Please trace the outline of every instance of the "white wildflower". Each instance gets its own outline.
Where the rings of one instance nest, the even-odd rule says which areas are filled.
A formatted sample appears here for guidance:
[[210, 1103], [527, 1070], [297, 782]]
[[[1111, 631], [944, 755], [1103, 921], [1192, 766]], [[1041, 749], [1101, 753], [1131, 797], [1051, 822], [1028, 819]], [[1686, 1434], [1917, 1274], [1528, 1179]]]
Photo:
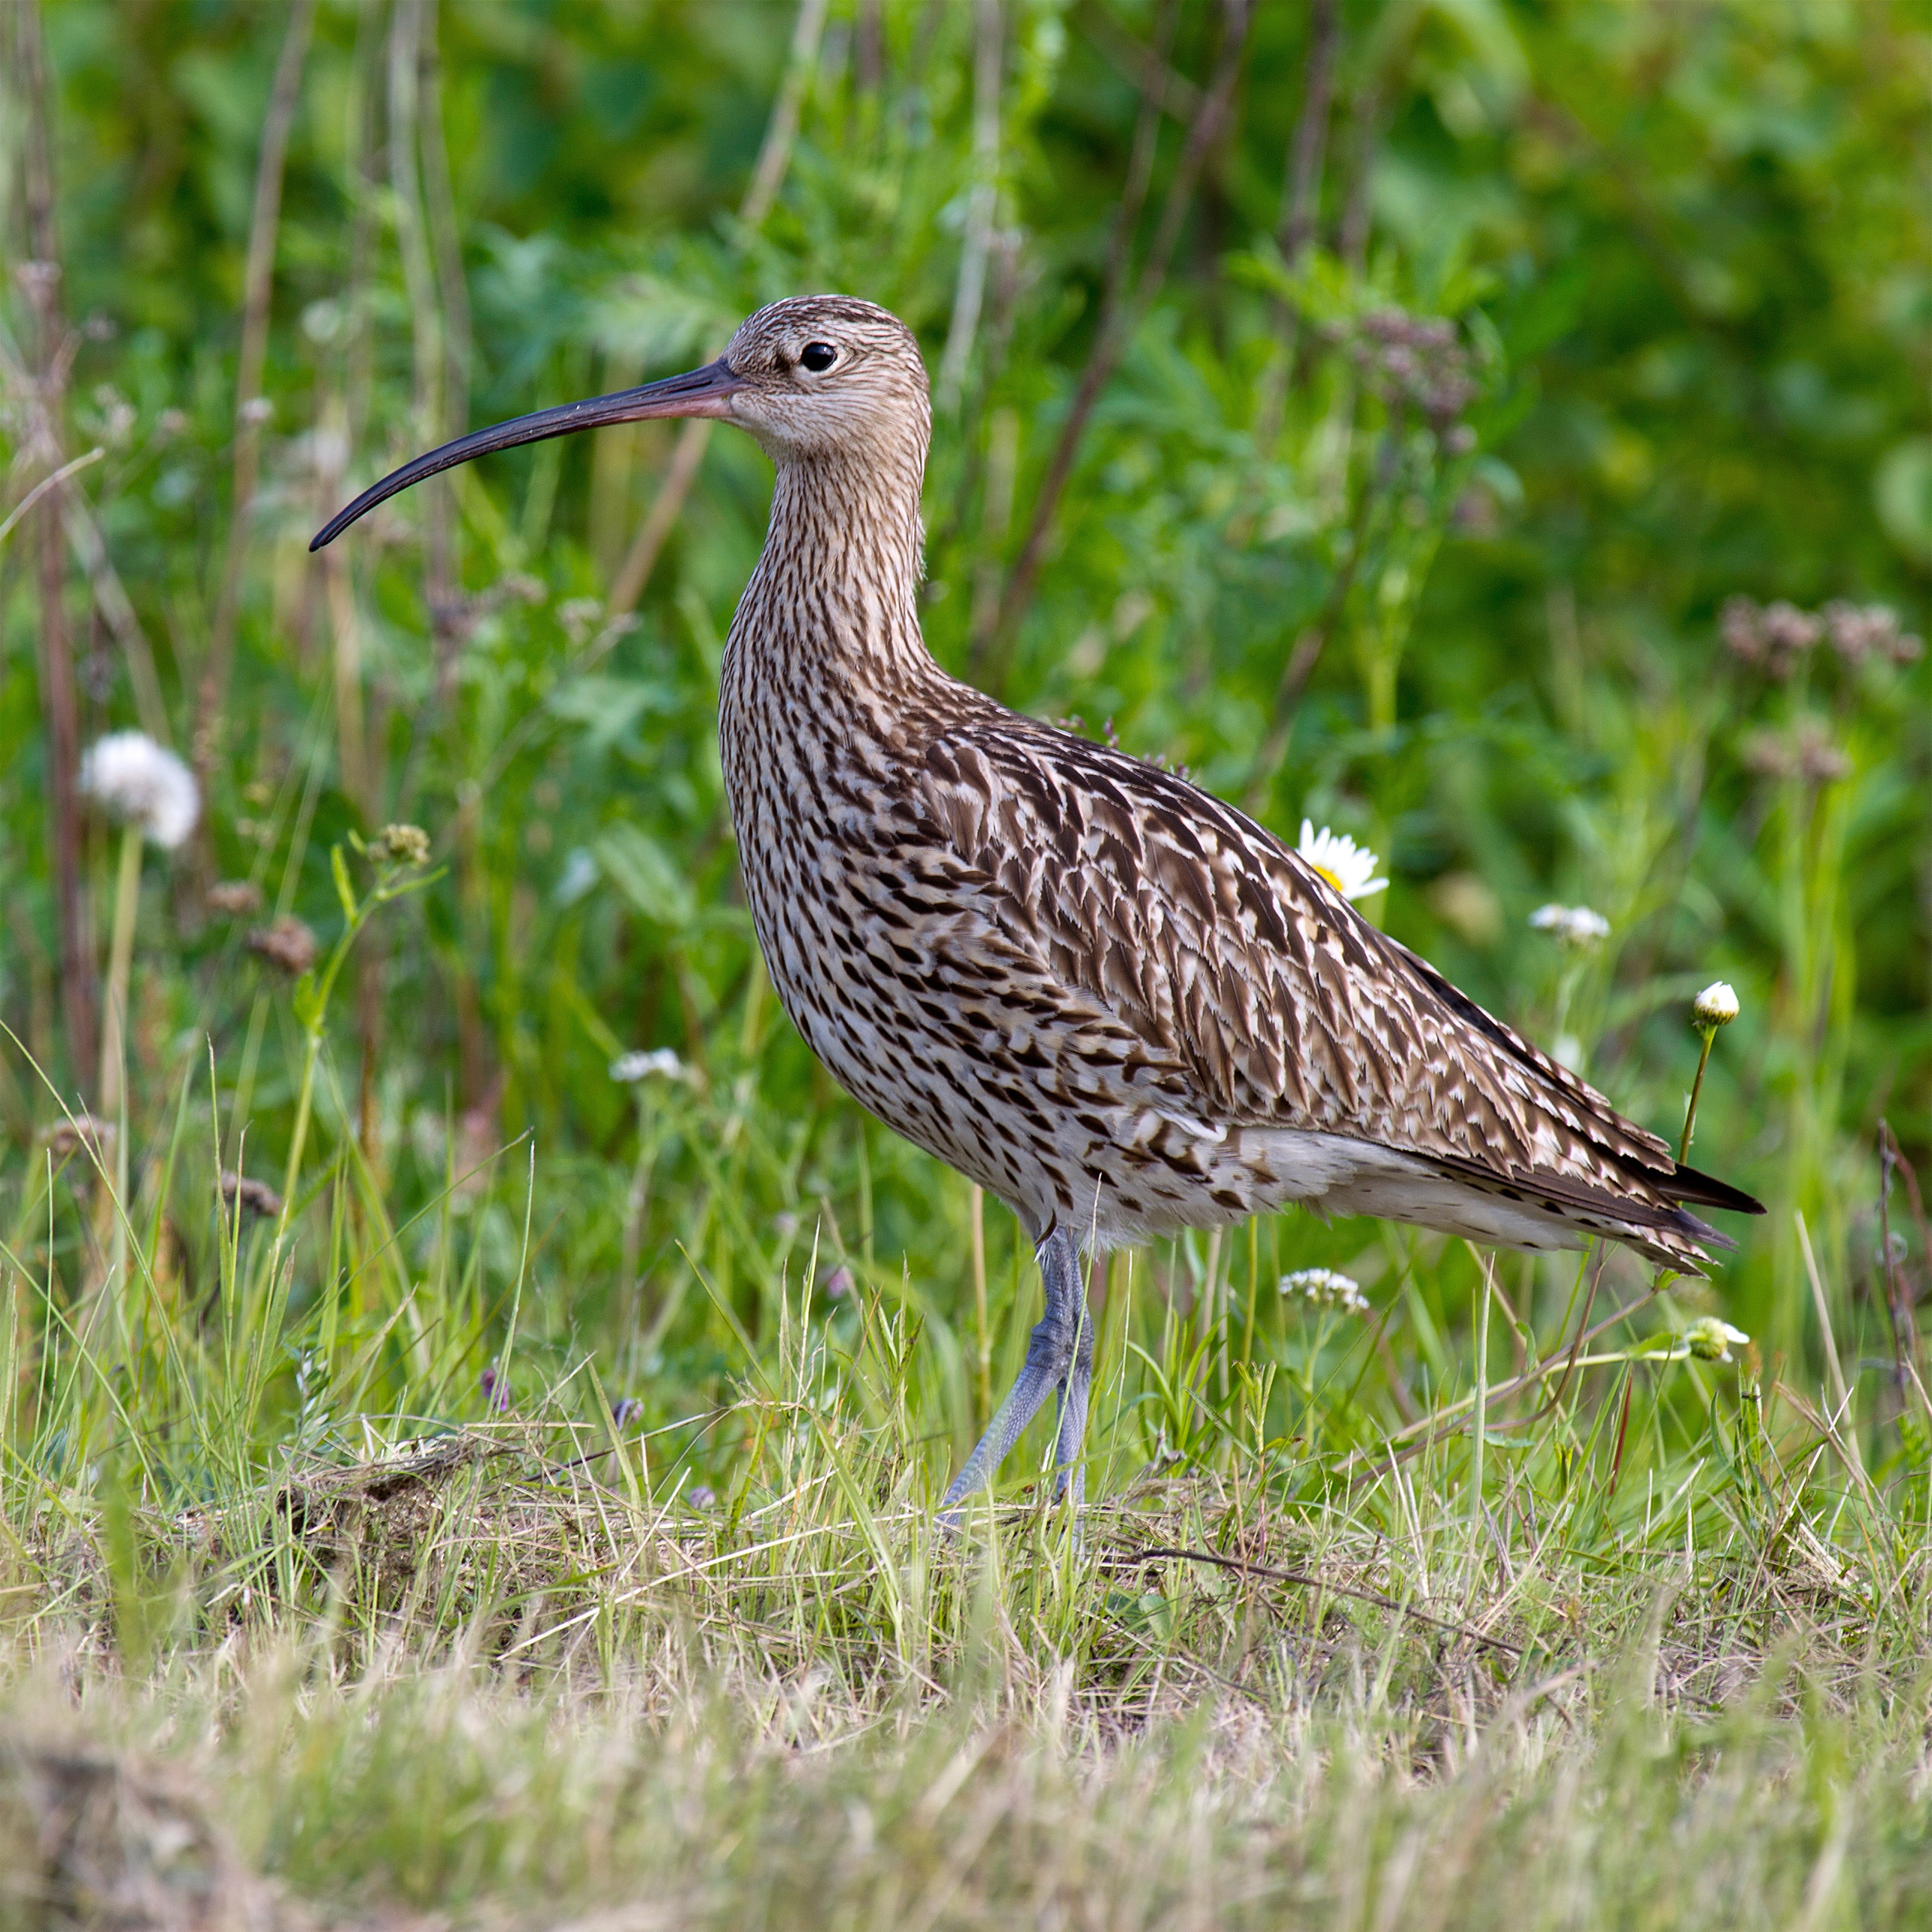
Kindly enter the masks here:
[[633, 1050], [626, 1053], [612, 1062], [609, 1071], [611, 1080], [621, 1084], [633, 1084], [654, 1077], [680, 1081], [688, 1077], [688, 1069], [676, 1052], [667, 1048], [649, 1051]]
[[1387, 889], [1388, 879], [1375, 876], [1379, 861], [1377, 855], [1365, 847], [1358, 847], [1350, 836], [1336, 834], [1325, 826], [1317, 834], [1310, 819], [1303, 819], [1297, 853], [1344, 897], [1352, 901]]
[[1730, 1362], [1732, 1346], [1748, 1344], [1751, 1338], [1746, 1332], [1715, 1316], [1703, 1317], [1691, 1324], [1681, 1338], [1688, 1353], [1699, 1359], [1716, 1362]]
[[198, 789], [190, 769], [179, 758], [138, 731], [113, 733], [96, 741], [83, 758], [80, 776], [80, 789], [96, 797], [115, 816], [135, 825], [148, 840], [166, 849], [178, 849], [193, 830], [200, 811]]
[[1550, 933], [1560, 943], [1580, 949], [1591, 948], [1606, 937], [1611, 930], [1608, 922], [1599, 914], [1586, 907], [1569, 907], [1553, 902], [1541, 907], [1530, 916], [1529, 923], [1534, 929]]
[[1721, 980], [1709, 986], [1697, 995], [1693, 1007], [1693, 1025], [1700, 1029], [1714, 1028], [1727, 1025], [1739, 1016], [1739, 1003], [1733, 987]]
[[1298, 1294], [1315, 1304], [1351, 1314], [1367, 1313], [1371, 1306], [1356, 1280], [1344, 1274], [1323, 1267], [1298, 1270], [1281, 1277], [1277, 1290], [1282, 1295]]

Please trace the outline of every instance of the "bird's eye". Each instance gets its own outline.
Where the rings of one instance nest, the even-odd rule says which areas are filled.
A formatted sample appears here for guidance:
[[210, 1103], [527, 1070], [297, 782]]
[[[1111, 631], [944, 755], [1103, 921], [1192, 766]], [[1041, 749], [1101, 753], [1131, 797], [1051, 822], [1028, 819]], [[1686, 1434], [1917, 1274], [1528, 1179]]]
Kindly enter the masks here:
[[813, 342], [805, 345], [799, 358], [803, 367], [812, 372], [822, 372], [830, 369], [837, 359], [837, 351], [833, 345], [821, 342]]

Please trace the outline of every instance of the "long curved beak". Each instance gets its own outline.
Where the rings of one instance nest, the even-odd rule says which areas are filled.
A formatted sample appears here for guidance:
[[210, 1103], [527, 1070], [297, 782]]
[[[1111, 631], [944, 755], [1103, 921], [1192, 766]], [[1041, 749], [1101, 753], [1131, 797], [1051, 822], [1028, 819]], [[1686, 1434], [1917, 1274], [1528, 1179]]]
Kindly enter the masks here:
[[451, 467], [499, 450], [612, 424], [666, 418], [725, 417], [730, 414], [729, 398], [746, 384], [721, 358], [698, 369], [623, 391], [545, 409], [470, 433], [418, 457], [369, 488], [333, 517], [311, 541], [310, 551], [319, 551], [372, 508], [414, 484]]

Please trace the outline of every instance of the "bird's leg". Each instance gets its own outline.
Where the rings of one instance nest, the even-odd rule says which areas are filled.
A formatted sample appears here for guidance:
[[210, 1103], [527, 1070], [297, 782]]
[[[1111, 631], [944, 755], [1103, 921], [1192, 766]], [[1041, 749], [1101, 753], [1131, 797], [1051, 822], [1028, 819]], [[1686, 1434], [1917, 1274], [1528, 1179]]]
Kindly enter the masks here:
[[[1078, 1387], [1078, 1426], [1083, 1429], [1092, 1344], [1081, 1290], [1077, 1242], [1071, 1234], [1056, 1227], [1037, 1250], [1045, 1296], [1043, 1316], [1031, 1332], [1024, 1364], [1014, 1384], [942, 1500], [940, 1523], [949, 1527], [957, 1525], [961, 1502], [990, 1481], [1007, 1454], [1056, 1386], [1066, 1389], [1061, 1421], [1061, 1440], [1064, 1442], [1074, 1419], [1071, 1383]], [[1086, 1353], [1086, 1368], [1078, 1366], [1083, 1338]]]
[[1059, 1387], [1060, 1402], [1056, 1455], [1058, 1477], [1055, 1490], [1056, 1501], [1070, 1495], [1076, 1511], [1081, 1507], [1084, 1496], [1083, 1444], [1095, 1350], [1094, 1328], [1081, 1279], [1077, 1248], [1070, 1236], [1065, 1238], [1064, 1249], [1058, 1256], [1051, 1252], [1053, 1243], [1062, 1238], [1056, 1232], [1043, 1256], [1043, 1269], [1059, 1264], [1065, 1268], [1068, 1283], [1066, 1291], [1076, 1311], [1077, 1326], [1074, 1351]]

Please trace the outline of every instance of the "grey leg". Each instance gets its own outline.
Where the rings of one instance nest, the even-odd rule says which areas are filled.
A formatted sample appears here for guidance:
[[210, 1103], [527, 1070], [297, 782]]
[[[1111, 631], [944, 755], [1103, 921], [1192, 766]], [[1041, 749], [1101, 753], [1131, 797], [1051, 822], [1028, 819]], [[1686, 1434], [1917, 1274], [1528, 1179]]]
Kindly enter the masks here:
[[1012, 1389], [942, 1500], [940, 1522], [949, 1527], [957, 1523], [961, 1502], [988, 1483], [1051, 1392], [1059, 1387], [1062, 1399], [1057, 1460], [1063, 1465], [1077, 1459], [1085, 1423], [1092, 1355], [1092, 1336], [1082, 1293], [1077, 1242], [1071, 1233], [1056, 1227], [1037, 1250], [1045, 1298], [1045, 1313], [1031, 1334], [1025, 1363]]
[[1080, 1316], [1074, 1355], [1059, 1386], [1060, 1405], [1055, 1458], [1059, 1473], [1056, 1488], [1056, 1500], [1066, 1497], [1071, 1487], [1072, 1503], [1077, 1511], [1084, 1500], [1083, 1441], [1087, 1419], [1095, 1348], [1093, 1324], [1080, 1282], [1077, 1255], [1073, 1259], [1074, 1291]]

